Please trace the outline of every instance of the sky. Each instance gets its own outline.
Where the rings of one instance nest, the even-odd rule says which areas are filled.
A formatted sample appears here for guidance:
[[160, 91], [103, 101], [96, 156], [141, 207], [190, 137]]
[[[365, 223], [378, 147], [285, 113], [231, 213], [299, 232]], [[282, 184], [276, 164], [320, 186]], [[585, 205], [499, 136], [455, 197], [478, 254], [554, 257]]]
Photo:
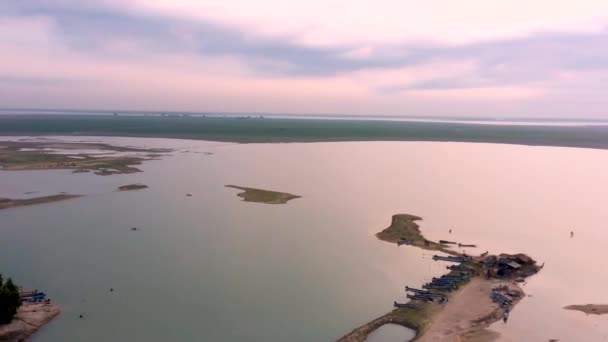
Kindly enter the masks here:
[[175, 111], [442, 116], [608, 118], [608, 1], [602, 0], [507, 0], [373, 0], [1, 0], [0, 5], [0, 107]]

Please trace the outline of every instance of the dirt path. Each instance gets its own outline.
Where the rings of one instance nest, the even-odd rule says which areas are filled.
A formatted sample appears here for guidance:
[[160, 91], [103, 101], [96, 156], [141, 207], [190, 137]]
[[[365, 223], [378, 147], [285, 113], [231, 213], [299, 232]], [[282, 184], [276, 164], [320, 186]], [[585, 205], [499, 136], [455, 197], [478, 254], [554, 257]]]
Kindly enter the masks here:
[[[489, 295], [491, 288], [498, 286], [501, 282], [497, 280], [488, 280], [481, 278], [473, 278], [471, 282], [451, 295], [449, 301], [441, 311], [434, 318], [432, 322], [423, 334], [417, 341], [425, 342], [436, 341], [491, 341], [496, 339], [496, 335], [484, 330], [487, 327], [492, 323], [502, 318], [503, 312], [497, 304], [493, 303]], [[523, 292], [519, 287], [513, 284], [508, 284], [511, 289]]]

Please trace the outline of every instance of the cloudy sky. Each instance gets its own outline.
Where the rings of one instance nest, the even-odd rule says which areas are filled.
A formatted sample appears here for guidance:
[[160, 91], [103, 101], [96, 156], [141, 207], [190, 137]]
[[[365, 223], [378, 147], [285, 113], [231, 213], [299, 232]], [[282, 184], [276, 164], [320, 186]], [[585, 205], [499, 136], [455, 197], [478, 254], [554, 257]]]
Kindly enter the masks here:
[[608, 117], [608, 0], [443, 0], [39, 0], [0, 0], [0, 107], [171, 110], [241, 112], [490, 116], [565, 117]]

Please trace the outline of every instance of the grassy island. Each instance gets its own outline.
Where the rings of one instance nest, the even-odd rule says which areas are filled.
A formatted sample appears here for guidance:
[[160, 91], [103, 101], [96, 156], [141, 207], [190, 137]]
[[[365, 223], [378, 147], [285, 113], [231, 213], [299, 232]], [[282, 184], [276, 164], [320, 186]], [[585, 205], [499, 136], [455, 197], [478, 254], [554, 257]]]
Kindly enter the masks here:
[[260, 189], [230, 185], [225, 185], [226, 187], [238, 189], [244, 191], [236, 195], [244, 199], [242, 201], [251, 202], [255, 202], [269, 204], [284, 204], [293, 199], [300, 198], [301, 196], [291, 194], [283, 192], [272, 191]]
[[0, 198], [0, 209], [12, 208], [13, 207], [26, 206], [53, 202], [71, 199], [74, 198], [80, 197], [83, 195], [63, 194], [54, 195], [46, 196], [24, 199], [18, 199]]
[[457, 255], [458, 253], [450, 249], [445, 245], [425, 239], [421, 233], [418, 225], [415, 221], [422, 220], [420, 217], [408, 214], [397, 214], [392, 217], [391, 225], [387, 228], [376, 234], [377, 238], [384, 241], [393, 243], [408, 242], [406, 244], [428, 250], [440, 251], [449, 254]]
[[[135, 165], [140, 165], [144, 160], [153, 159], [124, 155], [98, 155], [78, 152], [82, 150], [97, 150], [112, 153], [118, 152], [125, 153], [163, 153], [169, 151], [158, 149], [146, 149], [122, 147], [96, 143], [30, 142], [0, 141], [0, 169], [9, 171], [28, 170], [71, 169], [75, 172], [84, 172], [93, 171], [98, 175], [126, 174], [130, 173], [141, 172]], [[50, 153], [54, 150], [63, 150], [63, 153]], [[69, 154], [70, 150], [74, 150], [74, 154]]]
[[119, 192], [120, 191], [124, 191], [137, 190], [144, 189], [148, 188], [148, 186], [144, 184], [136, 183], [138, 184], [133, 184], [125, 185], [118, 187]]
[[[520, 281], [538, 272], [542, 266], [537, 266], [534, 260], [523, 254], [508, 255], [510, 254], [490, 255], [486, 252], [477, 257], [467, 256], [450, 249], [444, 244], [427, 240], [422, 234], [417, 223], [422, 218], [407, 214], [398, 214], [393, 216], [390, 226], [375, 235], [380, 239], [387, 242], [395, 243], [399, 246], [414, 247], [448, 254], [447, 258], [461, 258], [465, 260], [458, 263], [458, 270], [452, 268], [443, 276], [452, 277], [466, 277], [461, 280], [455, 281], [454, 286], [447, 289], [435, 289], [425, 290], [428, 296], [445, 299], [443, 301], [435, 300], [413, 299], [388, 313], [357, 328], [340, 338], [338, 342], [361, 342], [366, 340], [369, 334], [385, 324], [396, 324], [415, 330], [416, 334], [415, 341], [489, 341], [497, 338], [496, 334], [485, 328], [504, 317], [504, 310], [500, 305], [496, 304], [493, 291], [498, 288], [508, 297], [512, 308], [524, 297], [524, 292], [513, 280]], [[515, 267], [512, 271], [497, 278], [502, 262]]]

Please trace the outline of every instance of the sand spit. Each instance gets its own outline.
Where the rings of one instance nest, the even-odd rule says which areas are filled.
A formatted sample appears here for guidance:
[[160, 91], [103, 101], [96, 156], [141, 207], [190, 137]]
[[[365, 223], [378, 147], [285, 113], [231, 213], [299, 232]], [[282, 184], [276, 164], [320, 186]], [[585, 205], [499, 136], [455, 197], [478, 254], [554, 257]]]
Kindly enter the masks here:
[[570, 310], [574, 310], [583, 312], [587, 314], [594, 314], [599, 315], [608, 314], [608, 304], [587, 304], [583, 305], [573, 305], [565, 306], [564, 309]]
[[[486, 252], [476, 257], [462, 255], [443, 244], [427, 240], [422, 234], [417, 223], [421, 218], [413, 215], [405, 214], [398, 214], [393, 216], [390, 226], [376, 235], [381, 240], [397, 244], [398, 246], [413, 247], [446, 253], [451, 256], [442, 258], [465, 259], [458, 264], [459, 271], [452, 269], [447, 275], [453, 277], [465, 272], [470, 279], [455, 282], [456, 288], [429, 290], [436, 296], [447, 298], [447, 301], [430, 301], [423, 299], [414, 299], [390, 312], [359, 327], [340, 338], [339, 342], [364, 342], [370, 333], [385, 324], [391, 323], [407, 327], [416, 331], [415, 341], [493, 341], [497, 339], [497, 334], [486, 329], [493, 323], [506, 317], [507, 310], [511, 310], [524, 296], [524, 291], [516, 284], [515, 279], [521, 280], [538, 272], [543, 266], [537, 266], [535, 261], [524, 254], [508, 255], [510, 254], [490, 255]], [[494, 297], [493, 289], [499, 289], [501, 301], [507, 298], [510, 304], [505, 308], [493, 301], [490, 294]]]

